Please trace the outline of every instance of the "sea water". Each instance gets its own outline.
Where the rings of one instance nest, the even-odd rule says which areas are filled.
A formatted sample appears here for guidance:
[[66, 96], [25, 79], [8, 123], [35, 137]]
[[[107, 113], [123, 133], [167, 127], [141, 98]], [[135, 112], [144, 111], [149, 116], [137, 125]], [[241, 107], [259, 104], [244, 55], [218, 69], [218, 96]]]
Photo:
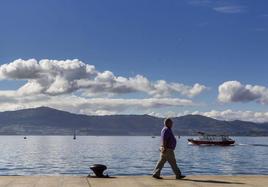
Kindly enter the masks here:
[[[111, 175], [150, 175], [159, 157], [159, 149], [160, 137], [153, 138], [149, 136], [78, 136], [74, 141], [72, 136], [27, 136], [27, 140], [22, 136], [0, 136], [0, 175], [74, 175], [85, 176], [90, 173], [89, 167], [93, 164], [105, 164], [109, 169], [105, 172]], [[183, 174], [190, 175], [224, 175], [257, 174], [268, 175], [268, 137], [232, 137], [236, 140], [236, 144], [232, 146], [199, 146], [187, 144], [187, 137], [181, 137], [178, 141], [177, 147], [175, 151], [177, 162]], [[173, 174], [170, 167], [167, 162], [162, 172], [165, 175]]]

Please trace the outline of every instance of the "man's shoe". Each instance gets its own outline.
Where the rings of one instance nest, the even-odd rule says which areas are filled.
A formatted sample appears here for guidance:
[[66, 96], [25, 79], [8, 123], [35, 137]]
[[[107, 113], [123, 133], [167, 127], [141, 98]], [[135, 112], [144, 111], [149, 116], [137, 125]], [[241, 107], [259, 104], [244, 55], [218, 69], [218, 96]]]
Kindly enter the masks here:
[[153, 175], [152, 177], [156, 179], [163, 179], [163, 178], [159, 176]]
[[186, 177], [187, 176], [181, 175], [180, 176], [176, 176], [176, 179], [182, 179]]

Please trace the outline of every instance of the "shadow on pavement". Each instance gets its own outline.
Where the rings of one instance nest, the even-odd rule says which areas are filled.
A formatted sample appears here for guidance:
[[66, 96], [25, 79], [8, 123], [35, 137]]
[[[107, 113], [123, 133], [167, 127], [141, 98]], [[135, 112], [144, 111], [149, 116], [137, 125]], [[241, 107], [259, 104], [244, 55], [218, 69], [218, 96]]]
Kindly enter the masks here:
[[223, 181], [215, 180], [204, 180], [190, 179], [182, 179], [180, 180], [187, 181], [196, 182], [211, 183], [226, 184], [244, 184], [246, 183], [234, 182]]
[[92, 178], [105, 179], [113, 179], [118, 177], [108, 176], [110, 177], [101, 177], [91, 176], [87, 176], [87, 178]]

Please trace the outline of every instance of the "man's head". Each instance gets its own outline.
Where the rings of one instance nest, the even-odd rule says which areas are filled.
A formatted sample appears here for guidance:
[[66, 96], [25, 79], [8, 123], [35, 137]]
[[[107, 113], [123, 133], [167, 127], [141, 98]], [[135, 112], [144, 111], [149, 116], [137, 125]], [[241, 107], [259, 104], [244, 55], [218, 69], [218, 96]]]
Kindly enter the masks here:
[[172, 128], [173, 122], [170, 118], [166, 118], [164, 122], [164, 125], [169, 128]]

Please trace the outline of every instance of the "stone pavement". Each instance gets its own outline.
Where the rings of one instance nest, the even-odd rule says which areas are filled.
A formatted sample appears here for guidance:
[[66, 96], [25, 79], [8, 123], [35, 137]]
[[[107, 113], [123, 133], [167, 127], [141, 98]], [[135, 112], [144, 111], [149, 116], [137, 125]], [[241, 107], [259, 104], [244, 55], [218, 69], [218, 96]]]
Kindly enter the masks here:
[[91, 178], [75, 176], [0, 176], [0, 187], [231, 187], [235, 186], [248, 187], [268, 187], [268, 176], [263, 176], [188, 176], [182, 180], [175, 180], [173, 176], [165, 177], [161, 180], [154, 179], [150, 176], [134, 176], [106, 178]]

